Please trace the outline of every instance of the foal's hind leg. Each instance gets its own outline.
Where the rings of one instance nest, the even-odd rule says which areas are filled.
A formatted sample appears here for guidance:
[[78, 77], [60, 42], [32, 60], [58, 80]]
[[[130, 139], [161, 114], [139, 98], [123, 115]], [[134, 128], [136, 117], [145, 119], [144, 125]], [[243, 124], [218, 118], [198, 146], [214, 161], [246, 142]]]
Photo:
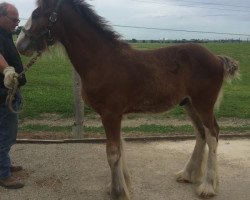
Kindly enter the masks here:
[[126, 182], [129, 178], [128, 179], [128, 174], [125, 162], [122, 145], [120, 133], [121, 119], [122, 118], [111, 114], [103, 116], [102, 115], [102, 120], [105, 130], [107, 138], [107, 142], [106, 146], [107, 156], [108, 161], [111, 171], [111, 200], [130, 200], [129, 193]]
[[200, 182], [202, 178], [204, 172], [205, 162], [206, 164], [205, 147], [206, 142], [205, 139], [205, 132], [203, 124], [196, 111], [190, 102], [188, 102], [185, 106], [185, 108], [189, 116], [190, 117], [195, 128], [198, 133], [196, 135], [196, 142], [195, 147], [191, 156], [184, 168], [184, 169], [177, 173], [176, 178], [177, 182], [189, 182], [193, 183]]
[[200, 186], [198, 187], [197, 192], [200, 196], [204, 197], [208, 197], [216, 195], [218, 184], [217, 162], [217, 153], [218, 139], [219, 129], [214, 117], [213, 117], [211, 121], [213, 122], [207, 124], [205, 129], [206, 139], [209, 149], [208, 159], [207, 166], [204, 179]]
[[130, 173], [129, 173], [126, 161], [126, 154], [125, 156], [124, 146], [125, 142], [122, 138], [121, 143], [121, 152], [122, 164], [122, 168], [123, 172], [127, 187], [128, 187], [129, 190], [130, 188], [131, 182]]

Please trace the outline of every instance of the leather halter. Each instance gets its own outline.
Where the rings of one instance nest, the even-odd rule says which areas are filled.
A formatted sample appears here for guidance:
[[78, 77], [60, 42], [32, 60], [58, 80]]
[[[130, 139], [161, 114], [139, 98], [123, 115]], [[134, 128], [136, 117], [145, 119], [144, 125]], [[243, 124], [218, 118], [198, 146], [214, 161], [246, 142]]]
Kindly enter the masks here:
[[58, 0], [58, 1], [54, 10], [50, 15], [48, 21], [49, 19], [49, 24], [47, 26], [42, 32], [37, 35], [32, 34], [30, 30], [26, 30], [24, 27], [22, 30], [26, 36], [27, 37], [31, 40], [31, 45], [35, 47], [39, 46], [38, 45], [38, 41], [42, 39], [46, 35], [47, 45], [53, 45], [55, 41], [55, 39], [52, 34], [52, 28], [57, 21], [58, 19], [58, 11], [60, 6], [64, 0]]

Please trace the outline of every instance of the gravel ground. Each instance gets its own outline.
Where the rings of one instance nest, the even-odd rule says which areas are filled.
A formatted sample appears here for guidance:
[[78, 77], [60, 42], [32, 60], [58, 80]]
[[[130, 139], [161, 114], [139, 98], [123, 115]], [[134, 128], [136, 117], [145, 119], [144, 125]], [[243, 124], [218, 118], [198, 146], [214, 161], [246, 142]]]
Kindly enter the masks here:
[[[13, 148], [11, 152], [14, 164], [22, 164], [26, 170], [13, 175], [25, 179], [26, 185], [23, 189], [15, 190], [7, 190], [0, 187], [0, 200], [108, 200], [109, 196], [105, 192], [110, 179], [110, 171], [106, 159], [105, 148], [104, 144], [17, 144]], [[174, 173], [183, 168], [192, 151], [194, 145], [194, 141], [182, 141], [176, 142], [166, 141], [145, 143], [133, 142], [128, 142], [125, 149], [127, 154], [128, 165], [130, 169], [132, 177], [132, 189], [131, 194], [132, 200], [199, 200], [195, 193], [195, 185], [190, 184], [176, 183]], [[239, 140], [220, 140], [218, 161], [219, 159], [220, 192], [219, 190], [219, 196], [212, 198], [216, 200], [248, 200], [250, 196], [250, 140], [246, 139]]]

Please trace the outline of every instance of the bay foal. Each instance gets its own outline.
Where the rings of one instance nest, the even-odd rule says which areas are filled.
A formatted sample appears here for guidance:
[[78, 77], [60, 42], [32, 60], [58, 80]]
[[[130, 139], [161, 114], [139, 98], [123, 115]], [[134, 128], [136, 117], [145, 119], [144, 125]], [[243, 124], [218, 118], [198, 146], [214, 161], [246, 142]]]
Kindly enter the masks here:
[[[101, 117], [107, 138], [106, 149], [108, 161], [111, 171], [111, 200], [130, 200], [129, 191], [130, 178], [124, 156], [123, 145], [120, 132], [122, 115], [133, 112], [161, 112], [169, 110], [177, 105], [184, 106], [197, 132], [196, 144], [192, 156], [182, 171], [177, 174], [177, 182], [201, 182], [197, 191], [201, 197], [215, 196], [218, 184], [217, 163], [217, 152], [219, 128], [214, 115], [213, 109], [226, 78], [233, 78], [237, 73], [238, 67], [235, 61], [227, 57], [217, 56], [201, 46], [193, 44], [187, 44], [177, 45], [155, 50], [141, 51], [133, 49], [130, 45], [120, 40], [118, 35], [107, 24], [104, 19], [97, 15], [84, 0], [38, 0], [37, 6], [20, 35], [17, 42], [17, 47], [22, 54], [30, 56], [36, 51], [45, 51], [48, 45], [52, 45], [56, 42], [60, 42], [64, 47], [75, 69], [81, 77], [82, 89], [82, 97]], [[208, 157], [205, 172], [203, 166], [206, 143], [209, 149]]]

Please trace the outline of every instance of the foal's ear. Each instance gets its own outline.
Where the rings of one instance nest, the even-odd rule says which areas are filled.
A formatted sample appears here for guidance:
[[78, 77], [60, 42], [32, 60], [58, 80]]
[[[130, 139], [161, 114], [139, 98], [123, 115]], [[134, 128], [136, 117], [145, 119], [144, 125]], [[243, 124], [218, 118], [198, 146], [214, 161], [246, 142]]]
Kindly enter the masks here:
[[53, 8], [53, 7], [55, 0], [37, 0], [37, 5], [43, 9], [46, 9]]

